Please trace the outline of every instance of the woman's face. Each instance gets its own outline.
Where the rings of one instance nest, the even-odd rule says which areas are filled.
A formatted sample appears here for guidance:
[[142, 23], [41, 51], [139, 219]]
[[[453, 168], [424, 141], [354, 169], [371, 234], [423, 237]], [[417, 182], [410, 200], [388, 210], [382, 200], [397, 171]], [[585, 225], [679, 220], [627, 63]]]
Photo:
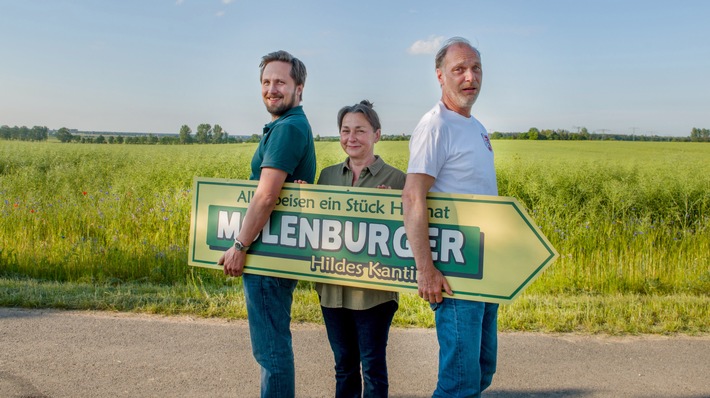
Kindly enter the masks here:
[[364, 115], [358, 111], [357, 113], [347, 113], [343, 118], [342, 125], [340, 131], [340, 142], [343, 149], [351, 159], [360, 160], [366, 160], [374, 156], [374, 144], [380, 140], [380, 130], [374, 131], [372, 126]]

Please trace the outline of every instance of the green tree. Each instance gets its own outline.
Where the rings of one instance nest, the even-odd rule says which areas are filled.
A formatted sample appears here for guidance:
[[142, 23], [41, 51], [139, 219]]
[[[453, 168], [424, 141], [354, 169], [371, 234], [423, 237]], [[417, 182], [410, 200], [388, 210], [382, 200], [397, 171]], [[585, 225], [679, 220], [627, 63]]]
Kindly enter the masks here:
[[212, 135], [212, 143], [213, 143], [217, 144], [226, 141], [225, 136], [224, 138], [225, 134], [221, 126], [217, 124], [216, 123], [212, 130], [213, 134]]
[[192, 141], [192, 131], [189, 126], [185, 125], [183, 125], [180, 130], [179, 135], [179, 143], [182, 144], [190, 144]]
[[47, 140], [48, 136], [48, 128], [44, 126], [35, 126], [30, 130], [28, 138], [32, 141], [43, 141]]
[[538, 140], [539, 138], [540, 133], [538, 129], [534, 127], [533, 127], [529, 129], [528, 134], [528, 139], [531, 140]]
[[72, 135], [66, 127], [62, 127], [57, 131], [56, 136], [59, 141], [63, 143], [69, 142], [71, 141], [73, 137]]
[[579, 133], [579, 136], [580, 140], [589, 140], [590, 138], [590, 133], [589, 133], [587, 128], [586, 127], [582, 127]]
[[9, 140], [11, 136], [11, 129], [10, 127], [6, 125], [2, 125], [1, 127], [0, 125], [0, 138], [4, 139]]
[[693, 142], [701, 142], [705, 141], [706, 142], [710, 141], [710, 129], [708, 129], [692, 128], [690, 136], [690, 140]]
[[172, 145], [177, 144], [179, 143], [179, 139], [180, 138], [172, 136], [164, 135], [159, 138], [159, 144], [164, 145]]
[[29, 135], [30, 129], [25, 126], [21, 126], [17, 131], [17, 135], [14, 139], [22, 140], [24, 141], [29, 139]]
[[211, 141], [212, 133], [212, 128], [210, 124], [204, 123], [199, 125], [195, 134], [196, 141], [201, 144], [209, 143]]

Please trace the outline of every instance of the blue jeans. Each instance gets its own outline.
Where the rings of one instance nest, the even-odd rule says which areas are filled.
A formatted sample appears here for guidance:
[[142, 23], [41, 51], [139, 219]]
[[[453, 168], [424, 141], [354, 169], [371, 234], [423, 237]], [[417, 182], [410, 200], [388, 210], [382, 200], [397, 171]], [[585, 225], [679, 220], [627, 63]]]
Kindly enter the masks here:
[[478, 397], [491, 384], [493, 376], [496, 370], [497, 352], [497, 320], [498, 304], [444, 298], [442, 303], [431, 305], [435, 312], [437, 335], [440, 349], [438, 382], [433, 397]]
[[[369, 309], [363, 310], [354, 310], [342, 308], [331, 308], [321, 307], [331, 348], [334, 354], [336, 378], [335, 398], [388, 397], [388, 377], [386, 361], [386, 351], [389, 329], [398, 305], [396, 301], [389, 301]], [[361, 363], [363, 378], [360, 373]]]
[[292, 298], [297, 281], [288, 279], [248, 274], [243, 274], [243, 281], [253, 355], [261, 367], [261, 397], [284, 397], [293, 398], [295, 394], [295, 370], [290, 327]]

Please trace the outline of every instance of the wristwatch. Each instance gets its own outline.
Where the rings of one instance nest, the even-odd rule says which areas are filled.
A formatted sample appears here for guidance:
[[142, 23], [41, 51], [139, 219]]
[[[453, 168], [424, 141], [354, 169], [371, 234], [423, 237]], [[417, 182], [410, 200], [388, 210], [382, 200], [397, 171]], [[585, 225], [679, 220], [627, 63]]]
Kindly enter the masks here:
[[250, 246], [246, 246], [240, 241], [236, 238], [234, 240], [234, 246], [236, 250], [246, 252], [249, 250]]

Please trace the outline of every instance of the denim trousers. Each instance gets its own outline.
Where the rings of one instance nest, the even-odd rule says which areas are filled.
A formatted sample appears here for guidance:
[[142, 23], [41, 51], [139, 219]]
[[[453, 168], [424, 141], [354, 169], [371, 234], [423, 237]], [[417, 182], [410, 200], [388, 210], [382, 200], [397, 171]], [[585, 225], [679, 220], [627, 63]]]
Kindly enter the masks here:
[[293, 292], [298, 281], [288, 279], [248, 274], [243, 274], [243, 281], [252, 349], [253, 356], [261, 367], [261, 397], [282, 397], [293, 398], [295, 394], [295, 370], [290, 327]]
[[[361, 310], [354, 310], [343, 308], [333, 308], [321, 307], [328, 337], [335, 358], [336, 386], [335, 398], [388, 397], [388, 377], [386, 361], [386, 348], [390, 326], [398, 305], [396, 301], [388, 301], [369, 309]], [[362, 379], [360, 371], [362, 366]]]
[[442, 303], [432, 304], [435, 314], [437, 337], [439, 344], [439, 369], [437, 387], [432, 397], [460, 398], [465, 397], [480, 397], [482, 392], [491, 384], [493, 376], [496, 370], [497, 352], [497, 322], [498, 304], [444, 298]]

